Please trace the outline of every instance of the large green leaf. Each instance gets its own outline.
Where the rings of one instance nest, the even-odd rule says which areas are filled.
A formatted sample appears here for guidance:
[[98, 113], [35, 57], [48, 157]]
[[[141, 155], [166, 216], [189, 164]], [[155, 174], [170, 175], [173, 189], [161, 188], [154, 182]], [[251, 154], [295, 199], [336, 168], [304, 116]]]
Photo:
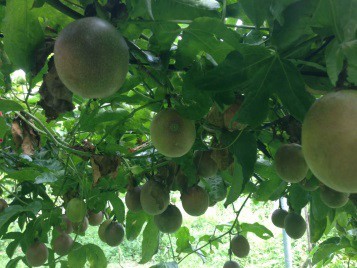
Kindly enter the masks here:
[[109, 200], [113, 208], [113, 211], [115, 215], [118, 222], [123, 223], [125, 219], [125, 206], [123, 202], [119, 197], [119, 196], [114, 193], [113, 193], [108, 196], [108, 200]]
[[19, 111], [23, 110], [23, 107], [18, 103], [14, 101], [10, 100], [0, 99], [0, 111], [4, 113], [11, 111]]
[[70, 252], [68, 256], [68, 267], [71, 268], [79, 268], [84, 267], [87, 259], [87, 251], [85, 247], [83, 246], [77, 246], [75, 245], [73, 249]]
[[334, 40], [327, 46], [325, 54], [326, 62], [327, 72], [330, 78], [331, 84], [335, 85], [338, 79], [340, 73], [343, 67], [344, 56], [340, 45], [337, 40]]
[[243, 176], [243, 171], [241, 165], [240, 165], [236, 163], [233, 168], [233, 172], [232, 176], [228, 171], [225, 171], [221, 172], [221, 175], [224, 180], [230, 183], [230, 188], [229, 186], [227, 197], [225, 201], [224, 206], [226, 207], [238, 199], [238, 198], [242, 192], [243, 184], [244, 181]]
[[174, 234], [176, 238], [176, 251], [179, 253], [183, 253], [183, 252], [187, 253], [192, 251], [192, 247], [190, 242], [194, 239], [190, 234], [190, 232], [188, 228], [186, 227], [182, 227]]
[[44, 34], [37, 18], [30, 9], [31, 9], [33, 1], [31, 0], [18, 0], [16, 1], [7, 1], [5, 16], [3, 23], [4, 45], [5, 51], [13, 64], [18, 68], [28, 71], [34, 66], [34, 52], [44, 39]]
[[242, 0], [238, 3], [240, 3], [244, 10], [247, 15], [254, 24], [258, 27], [260, 27], [269, 14], [269, 10], [272, 0]]
[[126, 232], [126, 236], [129, 241], [133, 241], [134, 240], [138, 237], [147, 218], [146, 214], [143, 211], [139, 212], [133, 212], [129, 210], [128, 210], [126, 218], [126, 223], [125, 228]]
[[104, 268], [107, 267], [107, 260], [105, 255], [103, 251], [99, 246], [92, 244], [88, 244], [83, 247], [85, 248], [87, 253], [86, 252], [87, 259], [89, 263], [91, 268], [102, 267]]
[[158, 251], [159, 241], [159, 231], [154, 221], [152, 216], [147, 223], [143, 233], [142, 250], [140, 264], [143, 264], [149, 262], [152, 258], [154, 254]]
[[289, 194], [289, 198], [288, 199], [291, 206], [295, 211], [299, 211], [307, 205], [308, 201], [308, 192], [307, 192], [301, 188], [298, 184], [291, 184], [291, 185], [288, 189]]
[[268, 229], [264, 226], [256, 222], [252, 224], [248, 223], [240, 223], [240, 227], [243, 233], [246, 234], [247, 232], [251, 232], [258, 236], [260, 238], [266, 240], [271, 238], [274, 237], [273, 233]]
[[272, 0], [270, 11], [275, 19], [279, 22], [280, 25], [283, 25], [285, 21], [284, 22], [283, 12], [288, 6], [300, 0]]

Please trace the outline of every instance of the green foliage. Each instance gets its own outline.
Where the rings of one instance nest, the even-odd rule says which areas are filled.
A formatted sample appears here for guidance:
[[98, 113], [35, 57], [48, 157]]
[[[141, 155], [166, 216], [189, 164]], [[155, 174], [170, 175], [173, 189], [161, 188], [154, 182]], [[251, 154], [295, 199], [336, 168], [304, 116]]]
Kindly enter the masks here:
[[[27, 265], [23, 254], [34, 241], [45, 243], [49, 249], [48, 267], [60, 264], [64, 267], [106, 267], [116, 251], [111, 251], [92, 234], [78, 237], [68, 256], [57, 258], [50, 243], [58, 234], [60, 219], [69, 201], [75, 198], [84, 201], [88, 209], [95, 212], [103, 211], [107, 218], [121, 223], [125, 228], [125, 240], [120, 246], [124, 258], [134, 256], [139, 263], [158, 268], [176, 268], [192, 260], [212, 260], [216, 254], [228, 260], [229, 237], [239, 234], [246, 236], [251, 245], [267, 241], [267, 249], [274, 251], [276, 236], [260, 218], [249, 221], [241, 218], [242, 209], [251, 203], [250, 211], [286, 197], [291, 212], [298, 213], [308, 211], [307, 225], [314, 248], [308, 253], [313, 265], [320, 267], [338, 260], [349, 262], [352, 267], [356, 261], [356, 202], [352, 195], [345, 206], [335, 209], [327, 207], [321, 200], [319, 190], [307, 192], [300, 185], [286, 183], [276, 174], [273, 157], [281, 143], [301, 143], [301, 123], [315, 100], [330, 91], [344, 89], [356, 89], [357, 77], [356, 0], [198, 0], [92, 1], [24, 0], [0, 1], [0, 30], [3, 35], [0, 42], [0, 181], [1, 195], [9, 205], [0, 215], [0, 249], [8, 258], [6, 268]], [[124, 85], [113, 95], [100, 99], [85, 99], [72, 93], [62, 85], [54, 67], [52, 54], [55, 41], [61, 31], [71, 22], [92, 15], [107, 20], [124, 36], [130, 52], [129, 69]], [[125, 208], [123, 197], [125, 192], [149, 180], [160, 183], [159, 193], [171, 190], [170, 201], [182, 211], [180, 199], [190, 187], [198, 185], [209, 194], [210, 206], [226, 208], [224, 222], [204, 224], [202, 218], [193, 219], [183, 213], [183, 226], [171, 236], [161, 234], [152, 217], [143, 211], [133, 212]], [[176, 158], [165, 157], [155, 149], [150, 132], [151, 123], [156, 113], [167, 108], [175, 110], [184, 118], [194, 120], [196, 132], [194, 143], [187, 154]], [[225, 149], [234, 163], [220, 163], [217, 174], [204, 179], [193, 162], [194, 151]], [[224, 118], [223, 113], [238, 100], [242, 100], [232, 120], [243, 128], [232, 131], [222, 124], [214, 125], [207, 118], [211, 107], [217, 107], [217, 118]], [[188, 180], [180, 186], [180, 194], [171, 189], [179, 176]], [[259, 260], [248, 258], [243, 264], [259, 265]], [[160, 135], [166, 135], [167, 129], [160, 129]], [[159, 169], [168, 167], [166, 176]], [[271, 211], [264, 217], [270, 220]]]

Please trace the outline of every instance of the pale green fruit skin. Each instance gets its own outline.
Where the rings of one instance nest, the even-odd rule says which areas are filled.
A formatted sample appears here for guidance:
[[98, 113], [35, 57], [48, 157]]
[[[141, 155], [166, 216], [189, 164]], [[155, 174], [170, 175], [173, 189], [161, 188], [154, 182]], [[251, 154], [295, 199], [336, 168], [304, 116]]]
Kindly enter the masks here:
[[302, 149], [307, 163], [313, 174], [324, 184], [337, 191], [347, 193], [357, 193], [357, 153], [357, 126], [356, 122], [357, 114], [357, 91], [349, 90], [342, 90], [337, 92], [327, 94], [315, 102], [311, 107], [305, 117], [302, 128]]
[[250, 246], [248, 241], [244, 236], [240, 235], [235, 235], [232, 239], [230, 244], [232, 253], [236, 256], [240, 258], [244, 258], [244, 257], [248, 256], [250, 250]]
[[284, 224], [285, 218], [288, 214], [289, 213], [285, 210], [281, 209], [276, 209], [272, 214], [271, 219], [272, 221], [275, 226], [280, 228], [284, 228]]
[[86, 98], [102, 98], [107, 97], [115, 93], [123, 84], [128, 71], [129, 59], [128, 47], [124, 39], [114, 26], [102, 19], [94, 17], [90, 17], [77, 20], [66, 26], [60, 33], [55, 43], [54, 52], [54, 60], [57, 72], [60, 79], [67, 88], [74, 93]]
[[157, 215], [154, 216], [154, 222], [160, 231], [164, 233], [173, 233], [175, 232], [181, 227], [182, 223], [182, 215], [180, 211], [177, 207], [173, 205], [169, 205], [167, 209], [161, 214]]
[[82, 222], [87, 212], [86, 207], [86, 205], [84, 201], [78, 198], [72, 198], [68, 203], [66, 209], [66, 214], [69, 220], [74, 223]]
[[196, 133], [195, 126], [193, 121], [180, 116], [178, 112], [172, 109], [167, 109], [159, 112], [153, 119], [150, 129], [151, 139], [154, 146], [158, 151], [165, 156], [170, 157], [180, 157], [184, 155], [189, 152], [193, 145], [196, 137]]
[[336, 191], [330, 188], [325, 186], [326, 187], [321, 187], [320, 192], [320, 197], [323, 202], [324, 203], [329, 207], [333, 208], [337, 208], [342, 207], [348, 203], [349, 199], [349, 194]]
[[283, 144], [278, 150], [275, 155], [275, 168], [277, 173], [281, 179], [287, 182], [293, 183], [297, 183], [303, 180], [306, 176], [308, 171], [308, 167], [305, 161], [300, 145], [296, 144]]
[[113, 220], [108, 219], [106, 220], [102, 223], [98, 229], [98, 235], [101, 240], [102, 241], [106, 243], [105, 235], [105, 231], [108, 226], [112, 221]]
[[104, 238], [107, 244], [112, 247], [117, 246], [123, 241], [124, 237], [124, 229], [122, 225], [120, 223], [116, 222], [111, 222], [105, 229], [104, 234]]
[[194, 186], [194, 187], [189, 188], [181, 193], [181, 197], [182, 205], [187, 214], [191, 215], [192, 216], [200, 216], [204, 214], [207, 210], [209, 205], [209, 195], [206, 190], [198, 186]]
[[156, 215], [160, 214], [164, 212], [168, 206], [170, 202], [170, 196], [169, 191], [165, 190], [163, 186], [159, 183], [153, 180], [149, 180], [149, 181], [145, 183], [141, 190], [140, 196], [140, 200], [143, 210], [147, 213], [151, 215]]
[[64, 233], [61, 233], [53, 242], [53, 248], [54, 252], [61, 256], [66, 255], [69, 253], [73, 245], [73, 240], [68, 234]]
[[34, 267], [42, 266], [47, 261], [48, 257], [48, 250], [45, 244], [40, 242], [35, 242], [27, 248], [26, 255], [26, 259], [29, 265], [33, 266]]
[[197, 175], [201, 176], [205, 178], [209, 178], [213, 176], [217, 173], [218, 169], [218, 167], [216, 163], [211, 157], [211, 155], [212, 151], [196, 151], [194, 155], [194, 163], [196, 167], [197, 173]]
[[223, 268], [238, 268], [240, 267], [238, 263], [234, 261], [228, 261], [224, 264]]
[[285, 218], [284, 224], [284, 228], [289, 237], [294, 238], [292, 239], [297, 239], [301, 238], [304, 234], [306, 230], [306, 223], [302, 216], [294, 212], [290, 212]]

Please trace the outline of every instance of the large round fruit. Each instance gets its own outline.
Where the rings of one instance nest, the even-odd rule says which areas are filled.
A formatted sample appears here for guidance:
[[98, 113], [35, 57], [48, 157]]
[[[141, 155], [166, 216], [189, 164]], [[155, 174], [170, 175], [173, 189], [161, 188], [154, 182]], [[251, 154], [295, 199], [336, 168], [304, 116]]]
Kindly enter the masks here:
[[105, 235], [106, 227], [107, 229], [108, 225], [113, 221], [109, 219], [108, 219], [102, 223], [98, 229], [98, 235], [101, 240], [101, 241], [106, 242]]
[[173, 205], [169, 205], [167, 209], [161, 214], [157, 215], [154, 216], [154, 221], [160, 231], [164, 233], [173, 233], [175, 232], [181, 227], [182, 223], [182, 215], [180, 211], [177, 207]]
[[45, 244], [38, 241], [28, 247], [26, 253], [26, 259], [29, 265], [32, 266], [36, 267], [41, 266], [47, 261], [48, 257], [48, 250]]
[[88, 219], [89, 225], [94, 226], [98, 226], [102, 223], [104, 216], [103, 212], [101, 211], [97, 212], [99, 213], [95, 213], [92, 211], [91, 210], [88, 214]]
[[61, 233], [53, 242], [53, 251], [59, 255], [61, 256], [66, 255], [69, 253], [73, 245], [73, 240], [68, 234], [64, 233]]
[[234, 261], [228, 261], [224, 264], [223, 268], [238, 268], [240, 267], [238, 263]]
[[279, 175], [281, 179], [287, 182], [296, 183], [302, 181], [306, 176], [308, 171], [308, 167], [305, 161], [304, 157], [302, 153], [301, 146], [297, 144], [283, 144], [278, 150], [275, 155], [275, 166], [277, 174]]
[[128, 209], [133, 212], [138, 212], [142, 210], [142, 206], [140, 200], [141, 188], [143, 187], [139, 186], [137, 186], [132, 189], [128, 190], [125, 196], [125, 203]]
[[328, 187], [324, 186], [325, 187], [321, 187], [320, 192], [320, 197], [323, 202], [324, 203], [329, 207], [334, 208], [338, 208], [343, 206], [346, 205], [349, 199], [349, 194], [336, 191]]
[[88, 218], [86, 217], [85, 216], [82, 222], [73, 223], [73, 232], [76, 234], [80, 235], [84, 235], [86, 230], [88, 229], [89, 225]]
[[244, 236], [240, 235], [236, 235], [232, 238], [230, 246], [232, 253], [236, 256], [240, 258], [246, 257], [249, 253], [250, 249], [250, 246], [248, 241]]
[[271, 219], [272, 221], [275, 226], [280, 228], [284, 228], [284, 224], [285, 218], [288, 214], [289, 213], [285, 210], [281, 209], [276, 209], [272, 214]]
[[86, 205], [84, 201], [78, 198], [72, 198], [68, 203], [66, 209], [66, 214], [69, 220], [74, 223], [78, 222], [82, 222], [87, 212], [86, 207]]
[[349, 90], [343, 90], [336, 92], [327, 94], [315, 102], [311, 107], [305, 117], [302, 128], [302, 149], [307, 163], [313, 174], [323, 183], [336, 191], [348, 193], [357, 193], [357, 153], [357, 126], [356, 122], [357, 114], [357, 91]]
[[306, 223], [303, 217], [300, 215], [294, 212], [291, 212], [285, 217], [284, 226], [286, 233], [292, 238], [297, 239], [301, 238], [304, 234], [306, 230]]
[[181, 193], [181, 197], [182, 205], [184, 209], [189, 215], [194, 216], [199, 216], [204, 214], [208, 208], [209, 204], [209, 195], [206, 190], [198, 186], [194, 186], [190, 188], [189, 188]]
[[142, 188], [140, 195], [140, 200], [143, 210], [147, 213], [151, 215], [156, 215], [160, 214], [165, 211], [169, 204], [170, 200], [170, 196], [169, 191], [166, 190], [163, 185], [153, 180], [148, 180]]
[[193, 160], [197, 171], [197, 175], [201, 176], [205, 178], [209, 178], [213, 176], [217, 173], [218, 169], [218, 167], [216, 163], [211, 157], [212, 151], [196, 151]]
[[124, 237], [124, 229], [122, 225], [120, 223], [116, 222], [111, 222], [106, 228], [104, 234], [104, 239], [107, 244], [112, 247], [117, 246], [123, 241]]
[[8, 206], [7, 202], [3, 199], [0, 199], [0, 213], [2, 213]]
[[66, 232], [64, 233], [69, 234], [73, 232], [73, 225], [71, 221], [70, 221], [66, 215], [62, 215], [60, 225], [59, 225], [56, 227], [58, 232]]
[[165, 156], [170, 157], [179, 157], [185, 155], [191, 148], [194, 143], [196, 136], [196, 132], [194, 122], [183, 117], [176, 111], [172, 109], [167, 109], [159, 112], [153, 119], [150, 129], [151, 139], [154, 146], [158, 151]]
[[74, 93], [86, 98], [102, 98], [107, 97], [115, 93], [123, 85], [128, 70], [129, 56], [127, 44], [122, 36], [111, 24], [104, 20], [94, 17], [89, 17], [74, 21], [65, 27], [60, 33], [55, 43], [54, 52], [54, 60], [56, 69], [60, 79], [66, 87]]

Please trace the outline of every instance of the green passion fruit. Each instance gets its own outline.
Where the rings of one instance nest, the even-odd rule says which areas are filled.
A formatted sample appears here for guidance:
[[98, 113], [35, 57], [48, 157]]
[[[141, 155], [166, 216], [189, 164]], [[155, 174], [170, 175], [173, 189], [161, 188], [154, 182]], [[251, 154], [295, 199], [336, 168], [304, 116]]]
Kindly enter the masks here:
[[349, 194], [336, 191], [326, 186], [324, 186], [320, 188], [320, 197], [323, 202], [324, 203], [329, 207], [333, 208], [337, 208], [342, 207], [347, 204], [347, 203], [349, 200]]
[[27, 248], [26, 253], [26, 257], [27, 263], [31, 266], [36, 267], [44, 265], [48, 258], [48, 250], [45, 244], [41, 242], [37, 241], [36, 241]]
[[161, 214], [157, 215], [154, 216], [154, 222], [160, 231], [164, 233], [173, 233], [175, 232], [181, 227], [182, 223], [182, 215], [180, 211], [177, 207], [173, 205], [169, 205], [165, 211]]
[[169, 191], [166, 190], [162, 184], [153, 180], [150, 180], [146, 182], [142, 188], [140, 195], [140, 200], [143, 210], [147, 213], [151, 215], [156, 215], [160, 214], [164, 212], [168, 206], [170, 201], [170, 195]]
[[192, 216], [199, 216], [204, 214], [208, 208], [209, 206], [209, 195], [206, 190], [201, 187], [197, 186], [194, 186], [187, 189], [181, 193], [181, 197], [182, 205], [187, 214], [191, 215]]
[[294, 212], [290, 212], [285, 218], [284, 223], [284, 228], [289, 237], [294, 238], [292, 239], [297, 239], [301, 238], [304, 234], [306, 230], [306, 223], [303, 217], [300, 215]]
[[250, 250], [250, 246], [248, 241], [244, 236], [240, 235], [235, 235], [232, 239], [230, 245], [231, 250], [234, 255], [240, 258], [244, 258], [244, 257], [248, 256]]
[[78, 198], [72, 198], [68, 203], [66, 209], [66, 214], [69, 220], [74, 223], [81, 222], [84, 218], [87, 212], [86, 205], [86, 203], [82, 200]]
[[288, 211], [281, 209], [276, 209], [272, 214], [271, 219], [273, 223], [276, 227], [283, 228], [284, 228], [284, 224], [285, 218], [288, 214]]

